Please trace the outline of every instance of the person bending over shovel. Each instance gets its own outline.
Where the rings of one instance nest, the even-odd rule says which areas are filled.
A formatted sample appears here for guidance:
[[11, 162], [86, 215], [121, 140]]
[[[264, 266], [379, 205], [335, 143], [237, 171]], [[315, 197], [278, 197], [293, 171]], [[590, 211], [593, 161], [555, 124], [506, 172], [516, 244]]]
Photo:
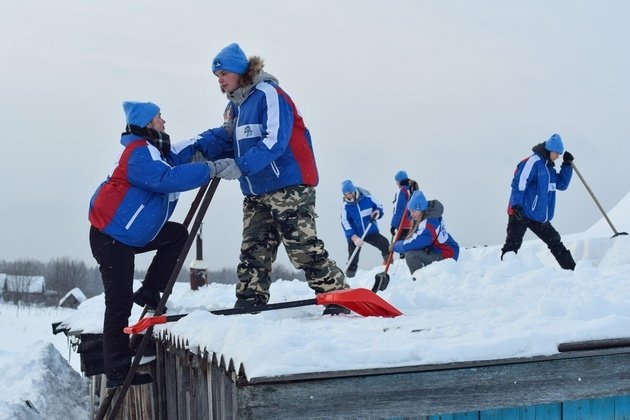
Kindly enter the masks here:
[[458, 259], [459, 251], [459, 245], [446, 229], [442, 218], [443, 206], [438, 200], [427, 201], [422, 191], [415, 191], [409, 199], [408, 206], [413, 222], [409, 235], [405, 238], [394, 243], [393, 250], [400, 253], [405, 253], [405, 260], [412, 274], [419, 269], [434, 262], [449, 258]]
[[346, 180], [342, 182], [342, 193], [344, 197], [341, 213], [341, 225], [345, 235], [348, 245], [348, 252], [349, 258], [346, 272], [346, 276], [350, 278], [355, 276], [358, 266], [360, 250], [363, 245], [367, 243], [377, 248], [381, 253], [384, 263], [387, 259], [389, 254], [389, 241], [379, 231], [377, 222], [383, 215], [383, 206], [366, 190], [360, 187], [356, 187], [351, 180]]

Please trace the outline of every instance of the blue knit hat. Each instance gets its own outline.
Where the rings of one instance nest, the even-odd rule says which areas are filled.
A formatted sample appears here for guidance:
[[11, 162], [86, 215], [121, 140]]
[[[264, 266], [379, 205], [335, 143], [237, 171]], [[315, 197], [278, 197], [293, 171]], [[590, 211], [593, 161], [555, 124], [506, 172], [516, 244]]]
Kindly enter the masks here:
[[563, 143], [561, 137], [557, 134], [553, 134], [545, 143], [545, 149], [551, 152], [555, 152], [561, 154], [564, 152], [564, 148]]
[[407, 174], [406, 171], [402, 170], [400, 170], [400, 171], [396, 173], [394, 178], [397, 183], [399, 183], [407, 179], [409, 179]]
[[357, 189], [354, 185], [351, 180], [346, 180], [342, 182], [341, 187], [342, 194], [349, 193], [356, 193]]
[[245, 54], [237, 43], [233, 43], [222, 49], [218, 54], [217, 54], [212, 63], [212, 71], [214, 75], [219, 70], [235, 73], [241, 75], [245, 74], [247, 71], [249, 63]]
[[427, 209], [428, 203], [422, 191], [418, 191], [413, 192], [413, 193], [409, 200], [408, 205], [408, 209], [411, 211], [423, 211]]
[[156, 115], [160, 112], [160, 108], [156, 104], [149, 102], [145, 102], [125, 101], [123, 104], [123, 109], [125, 113], [127, 124], [135, 125], [141, 127], [147, 126]]

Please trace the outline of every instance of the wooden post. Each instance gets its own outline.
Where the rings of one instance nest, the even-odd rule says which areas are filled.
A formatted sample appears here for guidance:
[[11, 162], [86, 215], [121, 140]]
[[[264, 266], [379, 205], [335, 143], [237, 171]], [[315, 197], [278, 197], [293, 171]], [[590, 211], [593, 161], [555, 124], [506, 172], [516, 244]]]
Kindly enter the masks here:
[[196, 290], [207, 283], [207, 264], [203, 260], [202, 237], [202, 227], [201, 225], [196, 238], [196, 259], [191, 263], [190, 268], [189, 276], [190, 280], [190, 286], [192, 290]]

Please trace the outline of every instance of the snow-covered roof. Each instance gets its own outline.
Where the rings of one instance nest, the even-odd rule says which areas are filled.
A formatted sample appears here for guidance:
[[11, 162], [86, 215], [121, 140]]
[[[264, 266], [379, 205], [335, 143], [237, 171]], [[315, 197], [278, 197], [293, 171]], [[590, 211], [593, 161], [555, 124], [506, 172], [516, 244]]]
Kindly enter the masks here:
[[45, 276], [35, 276], [13, 275], [6, 275], [5, 286], [7, 291], [11, 292], [34, 293], [44, 293], [46, 284], [45, 283]]
[[[390, 285], [378, 295], [405, 314], [395, 318], [362, 317], [356, 314], [345, 316], [321, 316], [323, 307], [316, 305], [270, 311], [252, 315], [221, 316], [211, 314], [208, 310], [230, 308], [235, 302], [234, 286], [212, 283], [192, 292], [186, 283], [176, 283], [167, 305], [169, 315], [185, 313], [190, 314], [176, 322], [155, 327], [154, 333], [184, 341], [191, 351], [213, 353], [230, 361], [250, 379], [304, 373], [413, 366], [552, 355], [558, 353], [557, 345], [566, 342], [626, 337], [630, 316], [630, 291], [626, 283], [630, 275], [630, 236], [597, 237], [575, 235], [564, 241], [577, 262], [575, 271], [562, 270], [541, 240], [525, 241], [518, 255], [509, 254], [500, 262], [500, 245], [461, 250], [458, 262], [451, 259], [432, 264], [410, 275], [404, 260], [396, 260], [389, 269]], [[73, 330], [101, 331], [104, 308], [103, 295], [83, 301], [77, 313], [62, 321]], [[280, 280], [271, 285], [271, 303], [312, 299], [313, 293], [305, 282]], [[383, 266], [367, 271], [359, 270], [354, 278], [348, 279], [352, 288], [371, 288], [376, 274], [383, 272]], [[136, 323], [142, 309], [135, 304], [129, 323]], [[624, 219], [619, 217], [620, 230], [625, 228]]]
[[61, 298], [58, 305], [62, 305], [64, 301], [70, 297], [71, 296], [72, 296], [80, 303], [86, 300], [87, 298], [81, 290], [77, 287], [76, 287], [72, 289]]

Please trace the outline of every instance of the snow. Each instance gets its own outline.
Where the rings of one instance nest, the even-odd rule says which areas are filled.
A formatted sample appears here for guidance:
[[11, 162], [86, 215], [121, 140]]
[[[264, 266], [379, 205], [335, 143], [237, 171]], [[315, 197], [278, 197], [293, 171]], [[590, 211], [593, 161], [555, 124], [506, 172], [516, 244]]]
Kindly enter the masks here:
[[[0, 347], [0, 390], [0, 419], [34, 420], [39, 419], [89, 419], [89, 408], [88, 379], [82, 377], [79, 371], [79, 358], [77, 354], [70, 353], [67, 339], [63, 334], [52, 335], [51, 323], [68, 316], [73, 310], [61, 308], [48, 308], [21, 306], [0, 302], [0, 332], [2, 336]], [[28, 407], [26, 401], [30, 401], [34, 409]]]
[[[233, 307], [234, 285], [211, 284], [193, 292], [186, 283], [177, 284], [167, 306], [168, 314], [191, 313], [179, 321], [156, 327], [156, 331], [185, 339], [192, 351], [205, 350], [233, 359], [236, 365], [243, 364], [248, 379], [300, 373], [404, 366], [557, 354], [557, 344], [564, 342], [625, 337], [630, 319], [630, 293], [627, 282], [630, 275], [630, 236], [624, 235], [611, 239], [612, 230], [604, 219], [582, 233], [564, 236], [563, 240], [574, 256], [578, 266], [574, 272], [561, 270], [541, 241], [536, 238], [525, 242], [518, 255], [508, 254], [503, 262], [499, 261], [500, 245], [461, 250], [460, 261], [448, 260], [433, 264], [411, 275], [402, 260], [396, 260], [389, 269], [390, 285], [380, 296], [404, 313], [402, 317], [390, 318], [362, 317], [356, 314], [344, 316], [321, 316], [322, 306], [315, 305], [265, 312], [255, 315], [222, 316], [210, 314], [207, 310]], [[31, 415], [22, 400], [30, 399], [44, 417], [54, 417], [64, 402], [50, 393], [59, 386], [85, 386], [54, 348], [64, 353], [68, 349], [58, 343], [54, 347], [40, 340], [53, 341], [49, 323], [62, 320], [74, 330], [100, 333], [104, 303], [102, 295], [83, 301], [79, 309], [34, 317], [33, 311], [22, 308], [17, 311], [5, 304], [0, 307], [0, 330], [4, 337], [12, 337], [18, 344], [11, 344], [5, 339], [0, 347], [1, 387], [7, 390], [0, 398], [0, 418]], [[271, 303], [313, 298], [313, 294], [303, 281], [275, 281], [271, 288]], [[609, 214], [619, 232], [627, 227], [630, 216], [630, 193]], [[381, 266], [359, 272], [349, 281], [352, 287], [371, 288], [376, 274], [384, 270]], [[62, 398], [76, 398], [78, 419], [86, 397], [72, 388]], [[141, 308], [136, 306], [130, 319], [131, 324], [138, 318]], [[36, 321], [46, 323], [36, 328]]]

